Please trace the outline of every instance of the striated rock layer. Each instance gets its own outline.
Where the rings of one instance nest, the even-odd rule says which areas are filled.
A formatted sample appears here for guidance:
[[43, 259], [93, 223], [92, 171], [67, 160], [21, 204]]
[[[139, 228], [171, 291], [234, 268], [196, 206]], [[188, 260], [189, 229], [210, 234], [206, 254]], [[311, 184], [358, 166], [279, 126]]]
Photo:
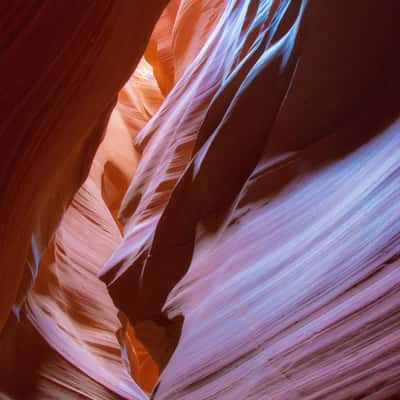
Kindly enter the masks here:
[[159, 381], [155, 399], [349, 398], [354, 397], [387, 398], [399, 392], [399, 272], [397, 259], [399, 242], [398, 207], [396, 203], [399, 188], [398, 57], [394, 57], [400, 36], [392, 15], [399, 15], [399, 5], [394, 2], [332, 2], [303, 1], [228, 2], [220, 19], [199, 53], [172, 89], [161, 107], [138, 136], [143, 156], [122, 205], [121, 214], [125, 222], [124, 239], [101, 273], [117, 306], [138, 326], [151, 351], [158, 352], [165, 350], [152, 344], [151, 322], [169, 331], [169, 322], [163, 318], [183, 315], [184, 321], [180, 342]]
[[[29, 1], [6, 6], [0, 20], [7, 21], [1, 55], [5, 96], [0, 143], [4, 153], [0, 175], [3, 188], [0, 211], [4, 229], [1, 235], [0, 326], [5, 326], [0, 338], [0, 393], [11, 399], [164, 399], [168, 400], [251, 399], [388, 399], [400, 397], [400, 226], [398, 198], [400, 193], [399, 32], [400, 3], [396, 0], [364, 0], [325, 2], [314, 0], [171, 0], [149, 35], [165, 4], [118, 0], [93, 2]], [[49, 40], [50, 23], [63, 15], [63, 24], [55, 25]], [[27, 71], [26, 60], [34, 57], [35, 64]], [[121, 86], [138, 63], [136, 70], [121, 91]]]
[[[96, 274], [121, 239], [118, 222], [113, 218], [137, 164], [138, 154], [132, 145], [132, 138], [149, 117], [148, 104], [156, 108], [161, 99], [158, 87], [154, 99], [148, 89], [138, 87], [135, 91], [136, 98], [130, 98], [129, 88], [140, 86], [136, 82], [143, 71], [143, 61], [126, 85], [108, 126], [106, 137], [99, 149], [112, 109], [117, 101], [118, 93], [137, 65], [153, 28], [165, 4], [161, 2], [109, 1], [24, 1], [2, 4], [0, 30], [4, 33], [1, 60], [3, 99], [0, 138], [2, 153], [0, 175], [3, 189], [0, 210], [3, 229], [0, 234], [1, 259], [0, 300], [0, 327], [9, 319], [0, 337], [0, 394], [13, 399], [72, 398], [104, 399], [113, 398], [142, 399], [147, 397], [130, 376], [124, 362], [116, 333], [120, 328], [118, 312]], [[136, 380], [148, 392], [157, 376], [157, 368], [143, 347], [137, 344], [135, 354], [147, 368], [143, 371], [136, 371]], [[137, 113], [129, 116], [137, 122], [137, 128], [128, 125], [126, 108]], [[150, 87], [157, 86], [151, 73]], [[85, 182], [71, 203], [72, 198], [83, 181]], [[90, 165], [97, 150], [96, 161]]]
[[[17, 303], [21, 303], [29, 283], [36, 274], [39, 255], [47, 245], [66, 206], [87, 175], [92, 159], [103, 136], [103, 131], [115, 102], [117, 93], [129, 77], [139, 60], [152, 29], [164, 5], [161, 1], [150, 1], [145, 4], [138, 1], [83, 1], [17, 0], [3, 2], [0, 13], [2, 34], [0, 71], [2, 78], [2, 91], [0, 145], [2, 151], [0, 179], [2, 190], [0, 209], [2, 232], [0, 239], [1, 268], [0, 329], [5, 323], [22, 281]], [[29, 253], [25, 273], [23, 268], [27, 252]]]

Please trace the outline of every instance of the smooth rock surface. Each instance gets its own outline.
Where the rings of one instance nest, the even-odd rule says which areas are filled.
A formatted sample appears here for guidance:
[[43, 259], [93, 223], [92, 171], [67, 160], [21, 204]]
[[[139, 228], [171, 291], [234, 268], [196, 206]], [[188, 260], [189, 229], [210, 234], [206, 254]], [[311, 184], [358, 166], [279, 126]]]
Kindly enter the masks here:
[[356, 399], [382, 400], [400, 397], [400, 122], [399, 31], [400, 3], [396, 0], [321, 1], [317, 0], [172, 0], [168, 5], [158, 1], [20, 1], [0, 6], [2, 100], [0, 179], [3, 190], [0, 199], [0, 398], [16, 400], [37, 399], [149, 399], [163, 400]]

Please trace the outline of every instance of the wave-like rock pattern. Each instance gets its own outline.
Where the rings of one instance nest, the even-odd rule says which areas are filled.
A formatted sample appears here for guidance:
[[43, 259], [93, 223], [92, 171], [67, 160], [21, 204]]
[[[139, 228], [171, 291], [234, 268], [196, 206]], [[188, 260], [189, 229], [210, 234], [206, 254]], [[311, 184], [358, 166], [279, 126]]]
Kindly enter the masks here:
[[[0, 395], [16, 399], [70, 398], [75, 399], [145, 399], [157, 376], [157, 368], [142, 345], [132, 335], [137, 363], [146, 369], [132, 371], [142, 390], [128, 373], [125, 356], [116, 335], [121, 326], [115, 309], [104, 285], [97, 278], [98, 270], [121, 240], [118, 222], [115, 218], [123, 195], [135, 170], [139, 155], [132, 145], [132, 139], [162, 101], [150, 67], [142, 61], [121, 92], [115, 109], [108, 124], [119, 91], [140, 60], [148, 38], [164, 4], [153, 2], [151, 11], [146, 11], [150, 3], [105, 1], [91, 2], [16, 1], [1, 6], [1, 31], [5, 33], [1, 56], [2, 86], [5, 103], [1, 106], [2, 124], [0, 138], [3, 151], [1, 161], [2, 182], [1, 213], [4, 228], [0, 235], [2, 249], [1, 264], [0, 326], [6, 323], [0, 338]], [[83, 185], [71, 202], [73, 196], [84, 180]], [[7, 176], [8, 163], [13, 170]], [[63, 24], [54, 23], [61, 17]], [[8, 313], [13, 302], [13, 313]]]
[[[6, 102], [1, 106], [0, 146], [6, 150], [1, 160], [0, 180], [4, 189], [0, 202], [0, 216], [5, 232], [0, 234], [0, 352], [0, 398], [23, 399], [164, 399], [168, 400], [251, 399], [390, 399], [400, 395], [400, 226], [398, 201], [400, 185], [399, 55], [400, 33], [396, 23], [400, 10], [398, 0], [364, 0], [325, 2], [314, 0], [172, 0], [161, 14], [164, 3], [131, 1], [20, 1], [2, 8], [1, 68]], [[53, 25], [62, 15], [64, 24]], [[136, 71], [121, 89], [137, 64]]]
[[400, 11], [397, 3], [362, 2], [274, 1], [232, 1], [226, 4], [222, 16], [201, 50], [171, 90], [158, 112], [139, 134], [143, 155], [122, 207], [122, 216], [127, 220], [123, 242], [106, 265], [103, 277], [117, 306], [148, 336], [145, 329], [151, 322], [168, 329], [167, 317], [184, 316], [181, 339], [159, 382], [154, 399], [360, 398], [387, 398], [399, 392], [399, 323], [398, 260], [399, 232], [397, 199], [399, 186], [398, 57], [394, 56], [400, 43], [393, 17]]
[[[116, 108], [111, 116], [104, 139], [97, 152], [88, 177], [66, 211], [52, 241], [42, 256], [34, 288], [29, 292], [25, 306], [18, 315], [21, 320], [17, 326], [12, 315], [1, 342], [3, 355], [10, 363], [0, 374], [1, 389], [18, 399], [28, 397], [32, 399], [53, 398], [117, 399], [147, 399], [146, 393], [137, 385], [150, 392], [158, 373], [158, 369], [146, 350], [137, 340], [131, 327], [129, 340], [130, 348], [124, 347], [125, 337], [117, 334], [121, 327], [117, 316], [119, 312], [113, 305], [105, 286], [97, 277], [98, 270], [109, 257], [121, 239], [118, 221], [113, 213], [118, 208], [124, 193], [136, 167], [139, 155], [132, 145], [132, 139], [137, 132], [133, 119], [140, 121], [146, 118], [144, 96], [140, 97], [142, 90], [148, 91], [146, 80], [141, 79], [142, 85], [135, 88], [135, 98], [124, 95], [143, 72], [143, 61], [126, 85]], [[124, 117], [128, 108], [131, 117], [128, 122]], [[133, 380], [129, 373], [129, 357], [131, 361]], [[22, 336], [24, 344], [19, 345]], [[24, 381], [23, 387], [18, 383]]]
[[[37, 271], [40, 255], [47, 245], [66, 207], [88, 174], [91, 162], [103, 135], [103, 130], [117, 94], [139, 61], [154, 25], [164, 6], [164, 2], [116, 1], [101, 0], [97, 2], [74, 0], [68, 2], [43, 0], [18, 0], [2, 2], [0, 15], [2, 36], [0, 69], [2, 80], [2, 89], [0, 145], [2, 151], [0, 175], [2, 190], [0, 209], [2, 232], [0, 239], [1, 269], [0, 286], [0, 330], [4, 325], [13, 304], [16, 314]], [[30, 256], [25, 264], [27, 252]]]

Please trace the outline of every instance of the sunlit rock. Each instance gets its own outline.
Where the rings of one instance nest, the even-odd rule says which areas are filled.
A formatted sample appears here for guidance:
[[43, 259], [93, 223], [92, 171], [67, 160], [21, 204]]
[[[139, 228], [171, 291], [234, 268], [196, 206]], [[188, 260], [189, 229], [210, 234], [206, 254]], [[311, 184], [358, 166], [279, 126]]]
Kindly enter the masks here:
[[398, 200], [400, 193], [399, 47], [400, 36], [396, 21], [400, 14], [399, 1], [364, 0], [325, 2], [314, 0], [172, 0], [168, 5], [160, 2], [71, 2], [59, 7], [50, 2], [24, 2], [24, 7], [6, 6], [2, 53], [5, 100], [0, 140], [3, 151], [0, 179], [3, 184], [0, 213], [4, 228], [0, 236], [0, 331], [0, 356], [4, 366], [0, 373], [0, 399], [120, 399], [193, 400], [224, 399], [390, 399], [400, 397], [400, 263], [400, 225]]

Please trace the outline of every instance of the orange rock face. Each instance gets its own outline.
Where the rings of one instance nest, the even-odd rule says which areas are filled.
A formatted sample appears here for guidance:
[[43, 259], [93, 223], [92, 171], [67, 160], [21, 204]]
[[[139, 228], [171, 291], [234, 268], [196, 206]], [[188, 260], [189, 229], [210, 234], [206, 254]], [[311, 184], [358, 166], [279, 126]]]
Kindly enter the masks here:
[[173, 0], [168, 4], [155, 1], [29, 1], [0, 5], [3, 37], [0, 57], [3, 94], [1, 131], [0, 264], [0, 399], [149, 399], [164, 400], [255, 399], [390, 399], [400, 397], [400, 208], [397, 200], [400, 194], [399, 46], [400, 34], [396, 21], [400, 13], [398, 0], [364, 0], [325, 2], [314, 0]]
[[[1, 173], [2, 191], [1, 204], [2, 236], [0, 240], [1, 272], [0, 327], [2, 327], [16, 298], [18, 288], [22, 280], [25, 289], [37, 269], [38, 257], [49, 241], [67, 205], [76, 191], [86, 178], [92, 159], [103, 136], [103, 131], [115, 102], [117, 92], [122, 87], [141, 57], [145, 44], [163, 6], [162, 2], [154, 2], [152, 11], [147, 11], [152, 3], [100, 1], [96, 2], [74, 0], [65, 4], [55, 4], [51, 1], [23, 1], [4, 3], [2, 17], [3, 43], [1, 57], [2, 93], [0, 146], [3, 151]], [[25, 275], [23, 267], [27, 252], [29, 252]], [[25, 290], [21, 290], [18, 300], [22, 300]]]

